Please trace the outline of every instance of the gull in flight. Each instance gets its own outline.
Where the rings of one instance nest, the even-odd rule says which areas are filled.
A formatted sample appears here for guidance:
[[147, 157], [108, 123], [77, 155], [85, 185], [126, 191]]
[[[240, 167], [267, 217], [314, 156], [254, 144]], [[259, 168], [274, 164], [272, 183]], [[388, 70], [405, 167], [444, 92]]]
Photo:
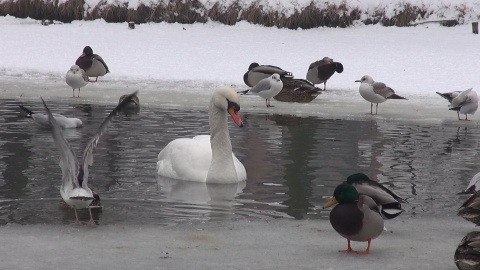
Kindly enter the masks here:
[[80, 224], [77, 213], [77, 209], [82, 209], [89, 208], [90, 220], [87, 225], [96, 226], [95, 222], [92, 217], [90, 205], [94, 200], [99, 200], [98, 195], [93, 192], [88, 186], [88, 180], [89, 172], [88, 167], [93, 164], [93, 151], [102, 135], [107, 129], [114, 117], [130, 100], [138, 92], [135, 92], [126, 98], [112, 110], [102, 123], [94, 136], [90, 141], [85, 148], [82, 158], [79, 162], [72, 148], [62, 134], [62, 130], [43, 99], [42, 100], [52, 127], [52, 132], [53, 140], [60, 154], [60, 165], [62, 172], [62, 184], [60, 190], [61, 197], [68, 205], [74, 209], [76, 218], [76, 224]]

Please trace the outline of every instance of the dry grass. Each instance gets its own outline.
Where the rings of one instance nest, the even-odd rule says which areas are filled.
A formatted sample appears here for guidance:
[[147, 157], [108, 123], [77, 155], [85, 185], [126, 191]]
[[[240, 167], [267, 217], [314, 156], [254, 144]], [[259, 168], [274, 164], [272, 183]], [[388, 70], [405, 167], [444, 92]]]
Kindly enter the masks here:
[[[233, 25], [242, 20], [270, 27], [275, 26], [281, 28], [295, 29], [300, 28], [306, 29], [318, 27], [347, 27], [359, 21], [363, 12], [357, 8], [351, 8], [347, 5], [347, 1], [339, 5], [331, 4], [319, 8], [315, 1], [301, 10], [296, 10], [290, 17], [278, 11], [270, 10], [255, 2], [243, 10], [238, 0], [229, 6], [223, 6], [219, 1], [208, 10], [197, 0], [178, 0], [150, 2], [150, 6], [142, 4], [135, 9], [129, 8], [127, 3], [112, 5], [103, 0], [98, 4], [85, 12], [84, 7], [84, 0], [69, 0], [62, 4], [58, 4], [58, 0], [11, 0], [0, 3], [0, 16], [9, 15], [22, 18], [30, 17], [38, 20], [49, 19], [65, 22], [70, 22], [74, 20], [92, 20], [102, 18], [108, 22], [133, 22], [138, 23], [155, 22], [182, 23], [189, 24], [197, 22], [203, 23], [209, 20], [218, 21], [224, 24]], [[414, 6], [407, 3], [401, 3], [396, 10], [396, 14], [390, 17], [386, 16], [385, 10], [380, 9], [371, 14], [365, 14], [367, 18], [360, 22], [366, 24], [376, 24], [380, 23], [386, 26], [410, 26], [418, 18], [426, 19], [433, 13], [424, 7]], [[457, 23], [463, 21], [468, 9], [465, 5], [455, 6], [459, 18], [445, 18]]]

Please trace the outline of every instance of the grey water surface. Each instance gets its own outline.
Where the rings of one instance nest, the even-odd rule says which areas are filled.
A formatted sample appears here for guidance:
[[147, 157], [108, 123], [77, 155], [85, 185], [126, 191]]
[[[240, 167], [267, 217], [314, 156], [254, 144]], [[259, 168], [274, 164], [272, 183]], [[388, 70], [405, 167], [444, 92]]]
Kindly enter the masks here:
[[[211, 185], [161, 178], [156, 176], [156, 159], [159, 152], [168, 142], [176, 138], [209, 133], [207, 111], [196, 111], [142, 107], [138, 114], [118, 116], [104, 135], [94, 153], [94, 164], [90, 169], [90, 184], [101, 197], [103, 208], [93, 211], [99, 224], [149, 224], [172, 225], [187, 221], [211, 221], [230, 219], [294, 218], [299, 219], [327, 219], [329, 210], [323, 210], [322, 206], [332, 194], [334, 187], [352, 173], [363, 172], [384, 184], [410, 203], [404, 205], [406, 215], [424, 215], [435, 216], [454, 215], [466, 196], [456, 194], [466, 187], [470, 179], [480, 168], [478, 155], [480, 134], [478, 127], [452, 124], [431, 124], [370, 119], [366, 120], [341, 120], [294, 116], [241, 113], [245, 126], [241, 129], [230, 122], [229, 126], [234, 152], [247, 168], [248, 180], [237, 185]], [[53, 143], [50, 131], [35, 125], [18, 107], [21, 103], [17, 100], [0, 100], [0, 224], [51, 224], [74, 223], [74, 212], [62, 204], [59, 192], [61, 173], [57, 151]], [[112, 106], [93, 104], [49, 104], [52, 111], [83, 120], [83, 128], [65, 131], [65, 136], [79, 157], [101, 122], [111, 110]], [[35, 112], [45, 112], [40, 103], [23, 104]], [[88, 213], [84, 210], [82, 217], [87, 219]]]

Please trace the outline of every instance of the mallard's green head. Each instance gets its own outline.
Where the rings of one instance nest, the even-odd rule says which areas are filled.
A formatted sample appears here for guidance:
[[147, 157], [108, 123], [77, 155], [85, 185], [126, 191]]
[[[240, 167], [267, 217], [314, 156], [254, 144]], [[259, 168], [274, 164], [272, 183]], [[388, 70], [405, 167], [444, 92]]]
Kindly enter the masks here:
[[333, 198], [328, 202], [324, 205], [324, 208], [327, 208], [336, 204], [337, 203], [349, 203], [357, 201], [359, 198], [359, 194], [355, 188], [355, 187], [350, 184], [346, 182], [343, 182], [343, 183], [337, 186], [334, 191]]
[[356, 183], [363, 181], [366, 181], [371, 180], [368, 176], [362, 173], [356, 173], [347, 177], [347, 183], [351, 184]]
[[87, 56], [92, 56], [93, 54], [93, 50], [90, 46], [86, 46], [83, 50], [83, 54], [85, 54]]

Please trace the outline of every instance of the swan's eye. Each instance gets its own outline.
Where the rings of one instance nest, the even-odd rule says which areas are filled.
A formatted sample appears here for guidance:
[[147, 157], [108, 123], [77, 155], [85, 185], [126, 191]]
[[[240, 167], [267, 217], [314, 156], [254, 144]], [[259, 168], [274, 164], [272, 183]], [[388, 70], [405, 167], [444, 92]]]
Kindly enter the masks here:
[[229, 108], [233, 107], [235, 111], [238, 111], [236, 112], [240, 111], [240, 105], [238, 105], [238, 104], [227, 99], [228, 107]]

